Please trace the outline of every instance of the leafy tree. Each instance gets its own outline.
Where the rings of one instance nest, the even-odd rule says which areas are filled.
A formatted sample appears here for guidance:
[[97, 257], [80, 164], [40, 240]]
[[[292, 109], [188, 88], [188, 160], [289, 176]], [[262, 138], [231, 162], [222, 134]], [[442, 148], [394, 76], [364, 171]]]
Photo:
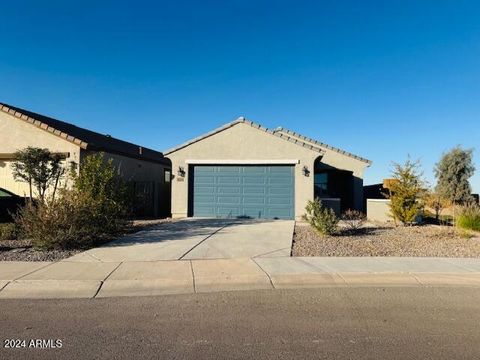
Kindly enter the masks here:
[[464, 204], [472, 200], [469, 178], [473, 176], [475, 169], [473, 162], [473, 150], [471, 149], [466, 150], [458, 146], [448, 152], [443, 154], [440, 160], [436, 165], [434, 170], [437, 180], [436, 191], [443, 197], [447, 199], [453, 204]]
[[112, 161], [106, 161], [101, 153], [85, 157], [82, 162], [78, 172], [72, 171], [72, 186], [67, 188], [61, 188], [57, 198], [49, 197], [43, 202], [32, 204], [28, 204], [19, 211], [14, 219], [25, 237], [31, 239], [34, 246], [41, 249], [70, 248], [86, 248], [102, 242], [121, 231], [127, 223], [127, 218], [130, 198], [127, 186], [118, 176]]
[[409, 158], [403, 165], [394, 162], [393, 179], [389, 186], [389, 194], [386, 194], [390, 200], [390, 205], [391, 215], [395, 222], [400, 221], [403, 225], [412, 224], [422, 208], [422, 198], [425, 193], [425, 186], [420, 169], [420, 165], [419, 161], [412, 162]]
[[432, 191], [427, 194], [426, 193], [425, 201], [427, 206], [435, 211], [435, 218], [438, 222], [439, 221], [439, 217], [444, 208], [448, 208], [451, 204], [449, 200], [440, 194], [436, 191]]
[[62, 165], [60, 155], [52, 153], [47, 149], [32, 147], [28, 147], [13, 154], [15, 159], [12, 165], [13, 175], [15, 180], [26, 182], [29, 186], [29, 194], [31, 199], [33, 196], [33, 188], [35, 188], [41, 201], [45, 201], [45, 195], [48, 188], [53, 184], [53, 189], [52, 196], [54, 197], [61, 177], [65, 171]]

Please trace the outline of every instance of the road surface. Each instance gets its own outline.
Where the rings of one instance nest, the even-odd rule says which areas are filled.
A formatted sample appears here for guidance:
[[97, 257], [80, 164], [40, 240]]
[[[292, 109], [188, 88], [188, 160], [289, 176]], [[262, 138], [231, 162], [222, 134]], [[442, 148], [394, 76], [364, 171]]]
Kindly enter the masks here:
[[[0, 359], [103, 359], [151, 359], [200, 359], [204, 358], [295, 359], [480, 359], [480, 288], [324, 288], [320, 289], [233, 292], [153, 297], [117, 298], [86, 300], [0, 300], [0, 332], [2, 340]], [[26, 340], [26, 348], [3, 348], [6, 339]], [[45, 341], [34, 343], [32, 348], [27, 348], [33, 338]]]

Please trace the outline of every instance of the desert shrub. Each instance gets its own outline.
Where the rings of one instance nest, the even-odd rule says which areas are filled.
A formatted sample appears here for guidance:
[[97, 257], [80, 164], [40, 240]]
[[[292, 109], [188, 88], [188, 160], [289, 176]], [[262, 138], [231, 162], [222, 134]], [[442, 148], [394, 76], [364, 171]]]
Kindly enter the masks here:
[[361, 212], [360, 211], [348, 209], [342, 214], [341, 218], [347, 230], [351, 232], [355, 232], [359, 230], [364, 224], [366, 220], [366, 216]]
[[480, 231], [480, 205], [473, 203], [461, 207], [458, 215], [456, 223], [457, 227], [462, 229], [469, 230]]
[[423, 208], [422, 199], [425, 193], [425, 185], [422, 179], [422, 175], [419, 170], [420, 165], [418, 161], [413, 163], [409, 158], [403, 165], [394, 163], [393, 179], [387, 195], [390, 200], [389, 206], [390, 206], [391, 215], [395, 222], [400, 221], [403, 225], [412, 224]]
[[0, 223], [0, 240], [13, 240], [17, 238], [17, 228], [15, 224], [13, 223]]
[[318, 197], [313, 201], [309, 201], [306, 207], [306, 213], [303, 218], [318, 232], [323, 235], [332, 235], [337, 232], [339, 219], [337, 217], [333, 209], [324, 207]]
[[119, 232], [125, 226], [129, 199], [127, 188], [123, 182], [116, 174], [112, 161], [104, 161], [103, 155], [97, 154], [86, 157], [82, 163], [79, 173], [72, 175], [73, 185], [71, 189], [63, 189], [57, 198], [47, 198], [42, 202], [35, 204], [28, 204], [20, 210], [15, 219], [25, 237], [31, 239], [34, 246], [42, 249], [65, 248], [87, 248], [101, 242], [106, 238]]

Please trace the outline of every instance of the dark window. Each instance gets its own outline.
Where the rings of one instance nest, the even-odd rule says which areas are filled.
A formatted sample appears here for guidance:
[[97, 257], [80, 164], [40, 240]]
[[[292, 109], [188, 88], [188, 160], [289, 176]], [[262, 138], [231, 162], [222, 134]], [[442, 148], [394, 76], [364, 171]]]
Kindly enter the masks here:
[[165, 183], [170, 183], [171, 181], [171, 171], [165, 169], [164, 172], [164, 179]]
[[327, 195], [328, 195], [328, 174], [326, 173], [318, 173], [314, 175], [314, 181], [315, 197], [321, 197]]

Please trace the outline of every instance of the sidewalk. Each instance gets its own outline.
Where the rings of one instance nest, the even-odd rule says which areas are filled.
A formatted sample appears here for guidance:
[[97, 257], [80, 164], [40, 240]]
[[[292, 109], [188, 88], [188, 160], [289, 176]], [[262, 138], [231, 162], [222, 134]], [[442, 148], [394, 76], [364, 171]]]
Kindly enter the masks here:
[[157, 295], [242, 290], [315, 287], [397, 286], [480, 286], [480, 259], [363, 257], [357, 258], [311, 257], [279, 257], [277, 258], [253, 258], [135, 262], [98, 262], [88, 263], [64, 261], [56, 262], [0, 262], [0, 298], [85, 298]]

